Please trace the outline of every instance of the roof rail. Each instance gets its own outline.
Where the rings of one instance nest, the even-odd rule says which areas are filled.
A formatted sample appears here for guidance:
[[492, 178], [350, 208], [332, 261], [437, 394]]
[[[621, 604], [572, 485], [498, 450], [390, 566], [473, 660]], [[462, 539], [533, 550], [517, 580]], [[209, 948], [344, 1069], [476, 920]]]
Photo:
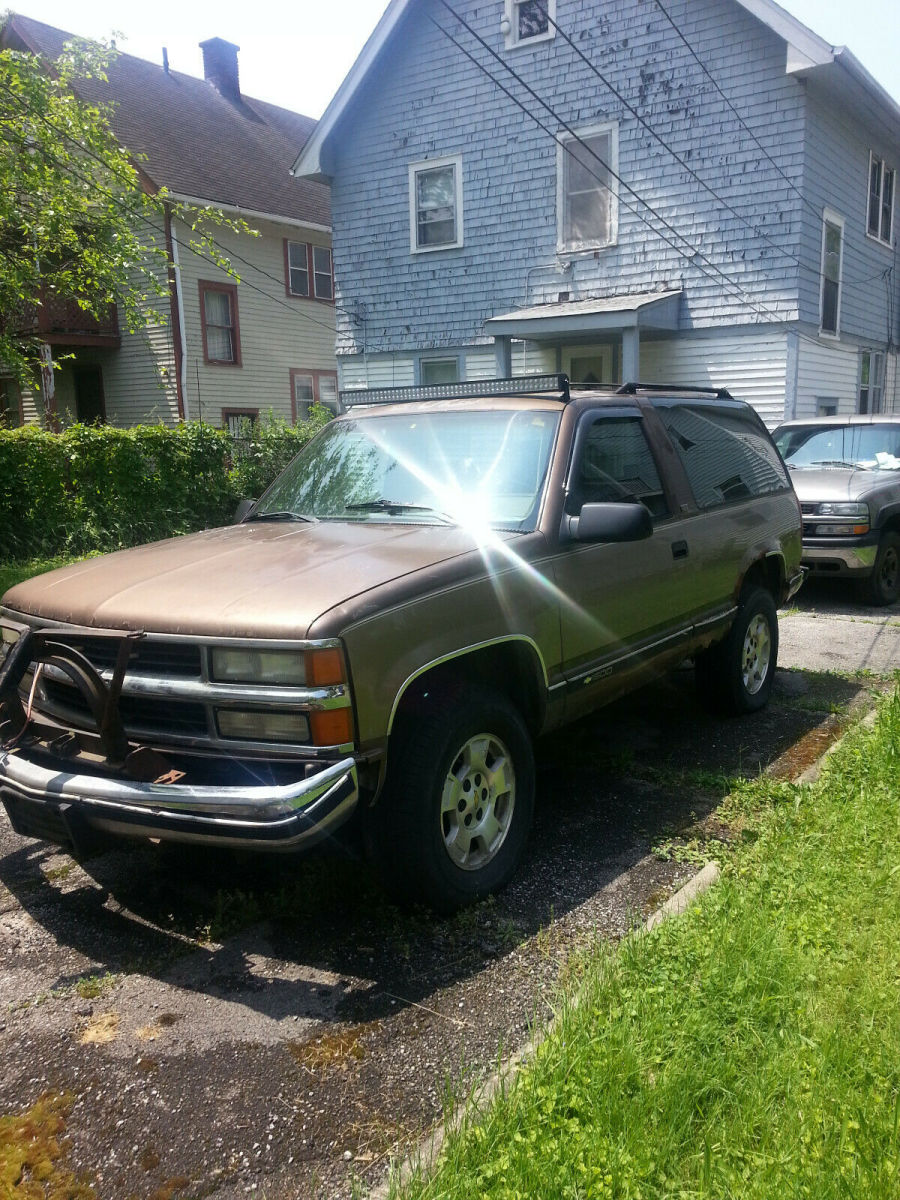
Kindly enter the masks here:
[[560, 399], [566, 403], [570, 401], [569, 380], [565, 374], [542, 374], [505, 378], [478, 380], [451, 383], [367, 389], [342, 389], [339, 394], [340, 402], [343, 408], [427, 400], [472, 398], [496, 396], [521, 396], [548, 393], [557, 393]]
[[616, 394], [634, 395], [639, 391], [661, 392], [676, 391], [688, 391], [711, 395], [718, 399], [728, 400], [735, 399], [725, 388], [712, 388], [689, 385], [662, 384], [654, 383], [628, 382], [619, 387]]

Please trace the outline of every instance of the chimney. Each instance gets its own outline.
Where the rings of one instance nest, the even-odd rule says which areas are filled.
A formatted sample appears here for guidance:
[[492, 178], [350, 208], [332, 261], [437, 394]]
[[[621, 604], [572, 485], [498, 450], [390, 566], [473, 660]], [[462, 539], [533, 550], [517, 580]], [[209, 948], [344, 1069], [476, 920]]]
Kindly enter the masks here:
[[200, 43], [200, 47], [203, 53], [204, 77], [226, 99], [236, 102], [241, 100], [238, 69], [238, 52], [241, 47], [217, 37]]

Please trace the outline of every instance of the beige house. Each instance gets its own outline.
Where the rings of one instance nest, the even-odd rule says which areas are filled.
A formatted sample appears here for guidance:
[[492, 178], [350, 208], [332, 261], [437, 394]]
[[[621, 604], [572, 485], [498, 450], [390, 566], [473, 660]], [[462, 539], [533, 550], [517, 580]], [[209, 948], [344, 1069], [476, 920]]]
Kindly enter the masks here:
[[[311, 401], [337, 406], [333, 270], [328, 186], [290, 176], [298, 142], [305, 143], [315, 126], [314, 120], [240, 94], [237, 46], [216, 37], [202, 44], [204, 80], [124, 54], [117, 55], [105, 83], [94, 79], [80, 86], [83, 99], [114, 105], [114, 132], [135, 156], [149, 188], [166, 187], [176, 202], [214, 207], [245, 222], [259, 236], [216, 230], [216, 245], [231, 263], [239, 281], [191, 245], [190, 230], [171, 211], [147, 237], [167, 247], [172, 264], [162, 297], [152, 301], [158, 321], [135, 335], [121, 328], [114, 309], [104, 323], [89, 319], [73, 305], [43, 306], [37, 325], [59, 369], [44, 372], [42, 386], [22, 395], [9, 383], [0, 387], [0, 411], [7, 423], [102, 420], [116, 425], [201, 419], [211, 424], [236, 426], [242, 418], [271, 413], [291, 421], [303, 418]], [[54, 61], [72, 34], [15, 14], [3, 26], [0, 44]]]

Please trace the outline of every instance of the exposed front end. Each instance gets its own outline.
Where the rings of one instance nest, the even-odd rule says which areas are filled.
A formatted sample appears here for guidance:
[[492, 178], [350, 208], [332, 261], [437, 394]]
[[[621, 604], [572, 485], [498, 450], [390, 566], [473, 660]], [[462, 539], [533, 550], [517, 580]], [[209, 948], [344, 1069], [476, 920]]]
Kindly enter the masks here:
[[54, 624], [0, 609], [0, 797], [16, 830], [87, 853], [99, 837], [128, 836], [272, 850], [300, 850], [328, 836], [350, 817], [358, 800], [352, 704], [343, 651], [339, 641], [265, 641], [152, 634]]

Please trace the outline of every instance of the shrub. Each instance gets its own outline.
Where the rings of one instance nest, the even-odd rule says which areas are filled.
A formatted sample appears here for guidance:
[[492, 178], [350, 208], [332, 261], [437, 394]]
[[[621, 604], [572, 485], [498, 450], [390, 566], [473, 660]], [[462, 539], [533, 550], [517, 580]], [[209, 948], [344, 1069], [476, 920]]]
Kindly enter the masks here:
[[191, 421], [172, 428], [154, 424], [126, 429], [76, 424], [57, 434], [29, 426], [12, 430], [0, 429], [0, 558], [6, 560], [105, 552], [229, 522], [240, 497], [257, 497], [327, 419], [327, 410], [316, 409], [309, 421], [295, 427], [272, 417], [248, 427], [234, 440], [227, 431]]

